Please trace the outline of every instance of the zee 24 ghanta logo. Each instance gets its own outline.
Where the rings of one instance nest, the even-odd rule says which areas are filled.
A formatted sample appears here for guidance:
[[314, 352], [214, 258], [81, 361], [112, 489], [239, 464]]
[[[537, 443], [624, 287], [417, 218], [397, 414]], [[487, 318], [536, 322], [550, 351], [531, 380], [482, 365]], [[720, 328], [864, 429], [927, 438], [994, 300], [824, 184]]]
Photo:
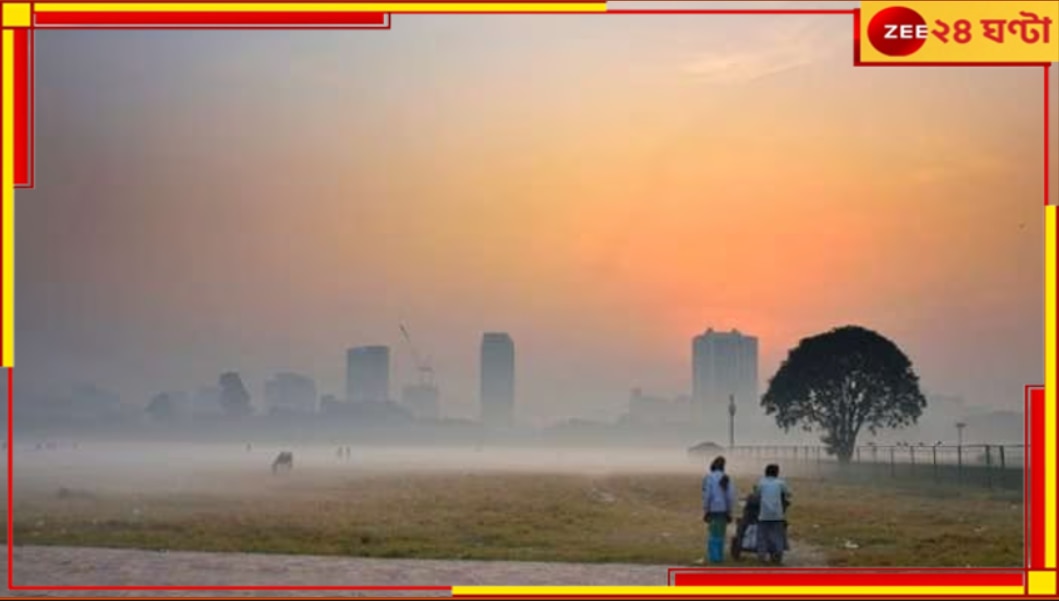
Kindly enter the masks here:
[[1019, 11], [1014, 19], [959, 19], [949, 22], [937, 18], [931, 26], [916, 10], [902, 6], [893, 6], [881, 10], [873, 16], [867, 27], [867, 36], [872, 46], [880, 53], [893, 57], [903, 57], [911, 55], [921, 49], [928, 39], [933, 38], [944, 44], [968, 44], [978, 35], [997, 44], [1009, 42], [1031, 44], [1049, 44], [1051, 18], [1046, 16], [1042, 18], [1033, 12]]

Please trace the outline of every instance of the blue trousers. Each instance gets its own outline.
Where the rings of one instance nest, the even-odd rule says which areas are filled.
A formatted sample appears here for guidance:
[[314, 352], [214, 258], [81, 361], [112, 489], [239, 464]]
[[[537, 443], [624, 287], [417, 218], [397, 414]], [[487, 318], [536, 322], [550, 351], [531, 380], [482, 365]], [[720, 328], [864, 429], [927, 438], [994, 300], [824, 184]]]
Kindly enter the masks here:
[[707, 556], [710, 563], [721, 563], [724, 559], [725, 540], [727, 529], [727, 514], [719, 513], [711, 513], [708, 530], [707, 547]]

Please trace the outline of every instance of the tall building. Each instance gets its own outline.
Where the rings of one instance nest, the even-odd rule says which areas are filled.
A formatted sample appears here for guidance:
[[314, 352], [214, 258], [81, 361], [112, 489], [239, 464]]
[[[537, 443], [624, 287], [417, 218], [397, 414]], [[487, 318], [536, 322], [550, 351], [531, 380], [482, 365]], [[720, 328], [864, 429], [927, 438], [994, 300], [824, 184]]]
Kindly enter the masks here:
[[513, 422], [515, 383], [515, 354], [513, 341], [507, 333], [485, 333], [482, 338], [481, 351], [480, 393], [482, 424], [492, 427], [509, 427]]
[[265, 383], [264, 396], [267, 412], [315, 413], [317, 409], [317, 393], [316, 386], [313, 380], [300, 374], [285, 372], [277, 374]]
[[347, 354], [347, 368], [346, 389], [347, 401], [361, 403], [371, 402], [380, 403], [390, 401], [390, 348], [385, 346], [367, 346], [348, 349]]
[[737, 329], [727, 333], [717, 332], [712, 329], [694, 338], [692, 346], [693, 380], [693, 398], [696, 420], [700, 423], [727, 423], [729, 396], [735, 394], [737, 415], [755, 415], [760, 401], [758, 389], [758, 338], [741, 334]]

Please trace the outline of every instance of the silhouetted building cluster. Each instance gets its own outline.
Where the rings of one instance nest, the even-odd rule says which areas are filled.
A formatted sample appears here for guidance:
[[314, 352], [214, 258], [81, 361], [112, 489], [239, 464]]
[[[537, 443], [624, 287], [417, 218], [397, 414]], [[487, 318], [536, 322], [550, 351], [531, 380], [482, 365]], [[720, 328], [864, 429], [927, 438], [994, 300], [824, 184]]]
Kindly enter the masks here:
[[438, 388], [432, 384], [426, 383], [416, 383], [403, 387], [401, 404], [417, 419], [440, 419], [439, 397]]
[[629, 422], [635, 425], [680, 425], [687, 424], [692, 414], [692, 402], [690, 397], [686, 395], [680, 395], [675, 398], [670, 398], [647, 395], [640, 388], [636, 388], [631, 391], [629, 402]]
[[312, 379], [300, 374], [288, 372], [280, 372], [265, 383], [264, 396], [266, 411], [271, 414], [286, 413], [316, 413], [318, 401], [316, 385]]

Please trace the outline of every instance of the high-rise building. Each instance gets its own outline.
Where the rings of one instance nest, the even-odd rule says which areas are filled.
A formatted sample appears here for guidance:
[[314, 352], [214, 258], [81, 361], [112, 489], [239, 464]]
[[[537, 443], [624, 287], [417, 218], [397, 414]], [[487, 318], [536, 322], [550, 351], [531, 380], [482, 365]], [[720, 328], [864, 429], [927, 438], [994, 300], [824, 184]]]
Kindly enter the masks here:
[[756, 414], [759, 402], [758, 381], [758, 341], [756, 337], [743, 335], [737, 329], [730, 332], [717, 332], [712, 329], [694, 338], [692, 346], [693, 380], [693, 401], [695, 405], [696, 420], [700, 423], [708, 422], [727, 423], [729, 399], [731, 395], [735, 396], [737, 411], [743, 415]]
[[480, 397], [482, 423], [490, 427], [506, 427], [511, 425], [513, 421], [515, 386], [515, 353], [512, 338], [506, 333], [485, 333], [482, 339], [481, 350]]
[[347, 354], [347, 368], [346, 389], [347, 401], [360, 403], [371, 402], [381, 403], [390, 401], [390, 348], [385, 346], [367, 346], [348, 349]]
[[317, 410], [317, 393], [316, 386], [313, 380], [303, 375], [294, 373], [285, 372], [276, 374], [273, 378], [265, 383], [264, 396], [267, 412], [315, 413]]

